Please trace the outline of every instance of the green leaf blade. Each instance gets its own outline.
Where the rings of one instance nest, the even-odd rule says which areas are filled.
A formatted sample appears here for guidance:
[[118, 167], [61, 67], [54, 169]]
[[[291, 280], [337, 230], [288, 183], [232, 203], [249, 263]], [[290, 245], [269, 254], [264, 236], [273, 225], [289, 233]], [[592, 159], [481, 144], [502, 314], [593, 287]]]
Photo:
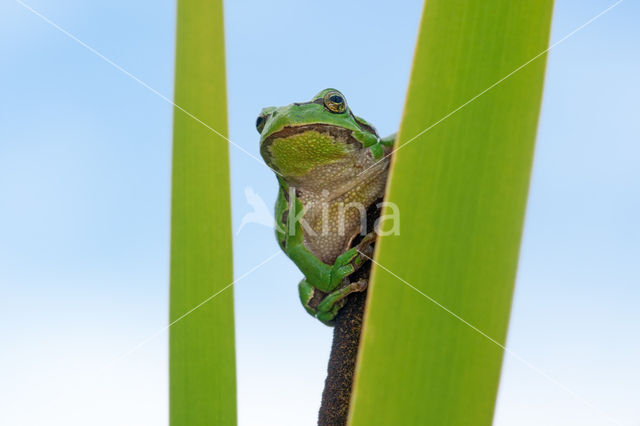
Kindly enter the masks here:
[[382, 237], [378, 245], [362, 339], [351, 410], [351, 425], [404, 424], [466, 425], [491, 425], [496, 397], [511, 302], [543, 84], [552, 6], [552, 0], [514, 2], [507, 0], [427, 0], [424, 10], [402, 125], [398, 137], [399, 145], [416, 138], [396, 152], [386, 199], [400, 206], [400, 236]]
[[189, 425], [236, 425], [236, 397], [233, 298], [233, 288], [228, 286], [233, 282], [228, 151], [227, 141], [220, 135], [227, 135], [227, 109], [222, 1], [178, 0], [176, 66], [172, 187], [170, 299], [170, 424], [174, 426]]

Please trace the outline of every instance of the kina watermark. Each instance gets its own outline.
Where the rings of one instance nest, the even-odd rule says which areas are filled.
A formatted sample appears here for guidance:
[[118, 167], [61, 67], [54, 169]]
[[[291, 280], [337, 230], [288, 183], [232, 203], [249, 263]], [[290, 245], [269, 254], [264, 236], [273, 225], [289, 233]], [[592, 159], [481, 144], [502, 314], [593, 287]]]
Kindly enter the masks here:
[[[312, 237], [334, 235], [340, 236], [357, 235], [366, 235], [369, 228], [374, 229], [379, 236], [400, 235], [400, 210], [398, 204], [384, 200], [375, 202], [368, 205], [358, 201], [346, 201], [339, 196], [333, 198], [329, 191], [325, 190], [315, 196], [309, 197], [301, 196], [295, 187], [289, 187], [287, 195], [288, 207], [280, 221], [276, 220], [264, 199], [251, 187], [247, 186], [244, 191], [246, 202], [252, 207], [253, 211], [246, 213], [242, 218], [236, 235], [240, 233], [246, 225], [255, 224], [273, 229], [279, 232], [294, 235], [298, 224], [303, 228], [305, 234]], [[369, 212], [373, 205], [380, 213], [372, 216]], [[374, 221], [372, 228], [368, 225], [370, 220]], [[291, 202], [298, 199], [301, 203]]]

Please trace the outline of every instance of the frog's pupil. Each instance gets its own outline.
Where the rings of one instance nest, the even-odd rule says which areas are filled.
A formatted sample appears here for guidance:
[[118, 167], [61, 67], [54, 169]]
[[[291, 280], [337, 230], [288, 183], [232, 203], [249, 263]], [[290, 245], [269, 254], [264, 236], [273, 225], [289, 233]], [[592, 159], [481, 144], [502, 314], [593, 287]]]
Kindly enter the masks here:
[[334, 103], [339, 104], [343, 103], [344, 101], [342, 97], [338, 95], [333, 95], [329, 97], [329, 100]]
[[260, 127], [264, 120], [265, 119], [261, 116], [259, 116], [256, 121], [256, 127], [260, 132]]

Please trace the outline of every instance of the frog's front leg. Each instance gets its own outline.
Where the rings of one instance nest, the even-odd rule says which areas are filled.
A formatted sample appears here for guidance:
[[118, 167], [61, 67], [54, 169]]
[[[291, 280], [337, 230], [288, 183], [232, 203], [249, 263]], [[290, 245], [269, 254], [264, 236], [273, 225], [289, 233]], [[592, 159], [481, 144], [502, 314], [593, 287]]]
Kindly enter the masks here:
[[323, 262], [304, 245], [304, 235], [302, 226], [296, 216], [296, 212], [302, 212], [303, 205], [292, 193], [288, 204], [294, 204], [295, 208], [289, 210], [286, 222], [287, 226], [285, 240], [285, 252], [304, 274], [307, 282], [314, 287], [326, 293], [332, 293], [345, 278], [360, 268], [372, 254], [372, 244], [375, 239], [375, 233], [367, 234], [358, 245], [348, 250], [337, 258], [333, 265], [329, 265]]
[[304, 279], [299, 284], [299, 292], [301, 301], [305, 309], [308, 313], [327, 325], [332, 325], [332, 322], [340, 309], [344, 306], [346, 297], [351, 293], [364, 291], [367, 287], [368, 283], [364, 278], [357, 281], [330, 293], [324, 297], [317, 307], [313, 307], [310, 303], [314, 296], [315, 288]]
[[[286, 229], [280, 231], [278, 238], [290, 259], [295, 263], [305, 276], [299, 285], [299, 292], [301, 301], [308, 313], [329, 325], [345, 302], [345, 298], [351, 293], [365, 290], [368, 285], [365, 279], [337, 288], [344, 283], [347, 277], [359, 269], [373, 254], [373, 243], [376, 237], [375, 233], [366, 234], [357, 245], [339, 256], [331, 266], [323, 262], [304, 245], [304, 232], [299, 219], [303, 212], [303, 205], [297, 198], [294, 192], [288, 192], [289, 200], [285, 196], [287, 188], [283, 185], [281, 191], [281, 197], [277, 210], [278, 216], [287, 218], [283, 221]], [[317, 289], [326, 294], [321, 302], [314, 308], [310, 303]]]
[[[364, 291], [367, 287], [368, 283], [364, 278], [352, 283], [349, 283], [345, 286], [335, 289], [334, 285], [331, 281], [327, 288], [332, 288], [334, 291], [325, 291], [320, 287], [311, 283], [305, 278], [299, 284], [299, 293], [301, 302], [307, 312], [318, 319], [326, 325], [331, 325], [340, 308], [344, 306], [347, 296], [352, 293]], [[371, 257], [373, 249], [372, 244], [375, 239], [375, 234], [371, 233], [366, 235], [355, 247], [342, 254], [336, 261], [332, 267], [330, 275], [334, 277], [342, 277], [339, 283], [345, 282], [347, 276], [351, 274], [361, 267], [363, 263]], [[315, 295], [317, 290], [321, 290], [326, 294], [317, 306], [312, 306], [311, 302]]]

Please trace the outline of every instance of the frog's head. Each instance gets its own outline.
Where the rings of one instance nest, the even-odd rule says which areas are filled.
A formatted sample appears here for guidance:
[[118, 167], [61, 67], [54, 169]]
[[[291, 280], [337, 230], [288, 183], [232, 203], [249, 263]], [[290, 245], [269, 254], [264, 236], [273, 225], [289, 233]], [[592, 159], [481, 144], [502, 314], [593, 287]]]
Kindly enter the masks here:
[[310, 102], [296, 103], [281, 107], [267, 107], [262, 110], [256, 121], [256, 127], [261, 136], [260, 141], [260, 151], [265, 161], [270, 167], [283, 176], [299, 177], [305, 175], [317, 167], [336, 162], [352, 156], [361, 149], [369, 149], [374, 159], [382, 156], [382, 149], [380, 139], [372, 125], [352, 113], [347, 104], [345, 97], [336, 89], [325, 89], [312, 98]]

